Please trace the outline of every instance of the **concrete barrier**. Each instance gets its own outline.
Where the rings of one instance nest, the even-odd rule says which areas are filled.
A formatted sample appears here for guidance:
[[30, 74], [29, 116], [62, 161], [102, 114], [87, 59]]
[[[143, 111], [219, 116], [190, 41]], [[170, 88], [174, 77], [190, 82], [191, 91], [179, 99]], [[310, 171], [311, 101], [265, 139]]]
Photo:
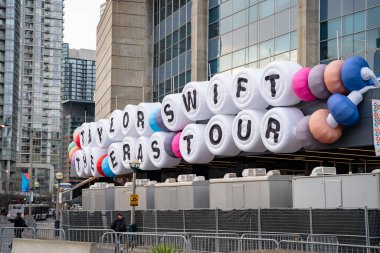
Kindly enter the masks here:
[[41, 253], [73, 253], [71, 252], [80, 253], [95, 253], [100, 252], [99, 247], [97, 247], [96, 243], [78, 242], [71, 241], [51, 240], [26, 239], [25, 239], [14, 239], [12, 247], [12, 253], [19, 253], [32, 252], [30, 251]]

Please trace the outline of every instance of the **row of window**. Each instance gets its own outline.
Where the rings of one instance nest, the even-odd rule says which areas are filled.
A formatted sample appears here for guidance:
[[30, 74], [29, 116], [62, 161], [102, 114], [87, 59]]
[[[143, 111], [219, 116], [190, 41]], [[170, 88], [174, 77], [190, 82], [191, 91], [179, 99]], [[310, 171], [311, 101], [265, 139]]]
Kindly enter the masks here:
[[331, 19], [353, 13], [359, 11], [377, 6], [380, 6], [380, 1], [378, 0], [320, 0], [320, 20], [323, 21]]
[[380, 50], [380, 28], [378, 28], [363, 32], [357, 33], [339, 38], [339, 42], [335, 39], [328, 40], [320, 43], [320, 59], [321, 61], [334, 58], [338, 56], [337, 48], [339, 47], [339, 55], [341, 56], [362, 53], [366, 51], [373, 50]]
[[153, 101], [156, 102], [162, 102], [163, 98], [167, 95], [173, 93], [178, 93], [182, 92], [182, 90], [185, 84], [191, 81], [191, 70], [182, 73], [178, 75], [174, 75], [172, 78], [160, 83], [156, 86], [154, 86], [153, 93]]
[[380, 17], [379, 15], [380, 11], [380, 7], [376, 7], [370, 9], [341, 17], [322, 22], [320, 24], [320, 40], [322, 41], [327, 40], [332, 38], [336, 38], [338, 32], [338, 36], [344, 36], [350, 34], [360, 32], [378, 27], [380, 27]]
[[154, 5], [154, 25], [156, 25], [161, 22], [167, 17], [168, 17], [184, 6], [192, 0], [155, 0]]
[[[210, 21], [218, 19], [222, 19], [231, 15], [242, 11], [243, 10], [249, 10], [251, 17], [255, 20], [262, 19], [275, 13], [291, 7], [296, 5], [297, 1], [295, 0], [267, 0], [259, 2], [258, 4], [256, 0], [229, 0], [223, 1], [220, 5], [214, 4], [209, 5], [210, 9], [215, 7], [219, 7], [220, 11], [216, 12], [211, 10], [211, 14], [209, 17]], [[217, 15], [217, 17], [214, 16]]]

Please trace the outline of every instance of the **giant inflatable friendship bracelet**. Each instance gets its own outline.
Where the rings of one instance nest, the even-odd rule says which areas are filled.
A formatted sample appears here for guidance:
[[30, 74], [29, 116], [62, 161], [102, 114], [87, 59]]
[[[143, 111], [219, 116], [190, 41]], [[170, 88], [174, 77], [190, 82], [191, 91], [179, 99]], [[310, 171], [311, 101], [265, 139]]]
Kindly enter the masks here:
[[[333, 61], [327, 65], [320, 64], [311, 68], [303, 67], [293, 62], [272, 62], [263, 69], [244, 69], [235, 75], [220, 74], [214, 76], [209, 82], [190, 82], [184, 86], [182, 93], [167, 95], [161, 103], [141, 103], [137, 105], [127, 105], [124, 110], [115, 110], [108, 119], [102, 119], [97, 122], [85, 123], [74, 131], [73, 140], [68, 149], [71, 165], [80, 177], [113, 177], [131, 172], [130, 161], [137, 158], [141, 163], [140, 170], [156, 170], [178, 165], [182, 159], [190, 163], [208, 163], [216, 157], [233, 157], [242, 152], [261, 153], [267, 150], [274, 153], [287, 153], [296, 152], [302, 148], [309, 150], [322, 149], [338, 140], [342, 135], [343, 127], [349, 127], [357, 123], [360, 118], [357, 106], [363, 99], [363, 94], [369, 90], [380, 86], [375, 74], [369, 68], [368, 64], [363, 58], [355, 56], [344, 61], [340, 60]], [[327, 109], [320, 109], [307, 116], [300, 109], [293, 107], [301, 101], [310, 102], [318, 99], [327, 101]]]

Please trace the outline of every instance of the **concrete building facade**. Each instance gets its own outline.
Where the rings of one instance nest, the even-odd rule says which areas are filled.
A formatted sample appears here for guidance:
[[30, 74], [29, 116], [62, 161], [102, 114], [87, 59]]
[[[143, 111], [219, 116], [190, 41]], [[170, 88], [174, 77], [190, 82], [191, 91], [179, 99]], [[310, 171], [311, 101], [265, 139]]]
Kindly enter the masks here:
[[143, 100], [147, 101], [151, 101], [151, 87], [152, 79], [151, 70], [152, 62], [151, 58], [152, 46], [152, 31], [151, 18], [145, 13], [151, 13], [149, 1], [139, 0], [108, 0], [105, 7], [97, 28], [97, 45], [96, 60], [97, 64], [95, 98], [95, 114], [96, 120], [109, 116], [111, 112], [117, 108], [122, 110], [126, 104], [137, 104]]

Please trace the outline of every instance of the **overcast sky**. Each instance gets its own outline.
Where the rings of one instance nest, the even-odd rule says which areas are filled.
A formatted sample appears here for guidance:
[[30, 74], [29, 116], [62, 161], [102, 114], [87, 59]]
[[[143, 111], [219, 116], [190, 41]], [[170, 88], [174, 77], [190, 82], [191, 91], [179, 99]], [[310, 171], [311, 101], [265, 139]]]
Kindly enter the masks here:
[[88, 49], [96, 49], [96, 28], [100, 18], [100, 5], [106, 0], [65, 0], [64, 2], [65, 6], [64, 11], [64, 42], [70, 43], [70, 48], [81, 49], [79, 48]]

